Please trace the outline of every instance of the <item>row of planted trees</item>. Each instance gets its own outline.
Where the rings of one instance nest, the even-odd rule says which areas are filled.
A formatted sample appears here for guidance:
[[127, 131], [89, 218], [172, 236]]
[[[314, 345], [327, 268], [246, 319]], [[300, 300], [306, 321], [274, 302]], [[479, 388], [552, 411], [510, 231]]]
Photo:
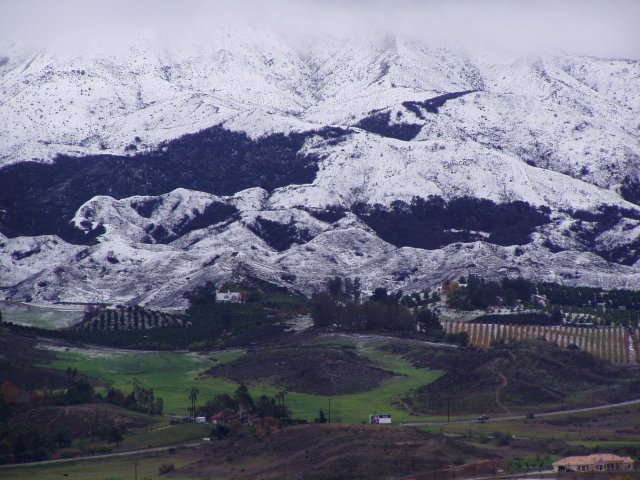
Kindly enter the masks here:
[[359, 279], [343, 279], [339, 276], [326, 280], [325, 290], [312, 296], [311, 309], [314, 325], [319, 328], [334, 327], [349, 330], [379, 330], [409, 332], [417, 332], [434, 341], [447, 341], [451, 343], [466, 343], [466, 337], [453, 334], [446, 335], [436, 313], [425, 306], [409, 308], [401, 292], [390, 293], [384, 288], [377, 288], [370, 297], [362, 301], [362, 294]]

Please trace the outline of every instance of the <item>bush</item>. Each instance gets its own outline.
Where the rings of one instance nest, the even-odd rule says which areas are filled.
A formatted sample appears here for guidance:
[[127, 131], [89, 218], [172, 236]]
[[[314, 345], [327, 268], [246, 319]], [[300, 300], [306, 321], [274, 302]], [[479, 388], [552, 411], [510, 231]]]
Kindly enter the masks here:
[[81, 450], [77, 448], [68, 448], [60, 450], [58, 452], [61, 458], [71, 458], [79, 456], [83, 453], [82, 452]]
[[221, 439], [225, 437], [229, 434], [230, 430], [228, 426], [220, 424], [216, 424], [214, 428], [211, 430], [210, 434], [210, 438], [214, 438]]
[[175, 465], [170, 463], [164, 463], [159, 466], [158, 470], [158, 474], [163, 475], [171, 472], [175, 470]]
[[493, 435], [497, 445], [500, 446], [507, 446], [511, 443], [512, 437], [512, 436], [510, 432], [504, 432], [496, 431]]

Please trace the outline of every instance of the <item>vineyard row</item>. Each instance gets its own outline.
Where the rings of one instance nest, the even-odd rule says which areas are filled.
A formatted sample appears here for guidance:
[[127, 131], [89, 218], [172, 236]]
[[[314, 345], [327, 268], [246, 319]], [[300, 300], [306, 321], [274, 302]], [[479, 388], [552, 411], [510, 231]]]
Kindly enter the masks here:
[[488, 348], [493, 344], [501, 342], [509, 342], [528, 339], [537, 339], [542, 338], [563, 348], [573, 345], [595, 356], [612, 362], [621, 364], [640, 363], [640, 329], [634, 329], [623, 327], [589, 328], [573, 326], [515, 325], [483, 324], [454, 321], [444, 323], [445, 333], [455, 333], [466, 332], [469, 337], [469, 344], [483, 348]]

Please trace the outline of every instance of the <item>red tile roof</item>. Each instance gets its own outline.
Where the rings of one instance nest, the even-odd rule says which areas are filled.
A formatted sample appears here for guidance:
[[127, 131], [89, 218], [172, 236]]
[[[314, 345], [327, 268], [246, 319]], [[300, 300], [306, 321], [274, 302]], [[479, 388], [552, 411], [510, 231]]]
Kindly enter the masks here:
[[564, 458], [553, 463], [554, 466], [588, 465], [604, 463], [634, 463], [633, 459], [629, 457], [622, 457], [612, 454], [605, 453], [601, 454], [593, 454], [586, 456], [573, 456]]

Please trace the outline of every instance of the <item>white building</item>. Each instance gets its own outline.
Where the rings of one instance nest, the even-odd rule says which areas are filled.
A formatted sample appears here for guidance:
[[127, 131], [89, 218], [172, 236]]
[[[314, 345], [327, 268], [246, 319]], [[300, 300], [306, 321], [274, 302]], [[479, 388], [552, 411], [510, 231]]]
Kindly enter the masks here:
[[390, 414], [372, 414], [370, 415], [369, 416], [369, 423], [372, 424], [390, 424], [392, 423]]
[[603, 454], [594, 454], [586, 456], [579, 456], [567, 457], [553, 463], [554, 472], [595, 472], [628, 471], [633, 469], [634, 465], [633, 459], [629, 457], [622, 457], [612, 454], [605, 453]]
[[216, 292], [216, 302], [223, 302], [240, 303], [242, 300], [240, 292], [234, 292], [229, 291], [225, 292]]

